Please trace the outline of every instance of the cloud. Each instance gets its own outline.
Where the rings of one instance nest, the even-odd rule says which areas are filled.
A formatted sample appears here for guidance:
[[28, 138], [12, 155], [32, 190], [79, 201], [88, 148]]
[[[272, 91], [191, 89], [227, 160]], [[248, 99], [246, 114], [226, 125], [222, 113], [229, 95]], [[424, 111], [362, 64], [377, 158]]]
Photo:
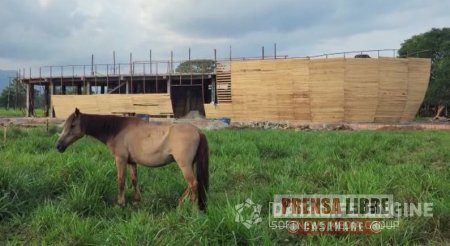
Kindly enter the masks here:
[[442, 27], [450, 23], [450, 17], [446, 12], [450, 7], [450, 1], [441, 1], [437, 4], [421, 1], [364, 1], [350, 0], [332, 1], [282, 0], [276, 1], [262, 0], [258, 1], [176, 0], [169, 1], [151, 0], [95, 0], [70, 0], [66, 1], [44, 0], [2, 0], [0, 4], [0, 34], [0, 68], [14, 68], [54, 64], [79, 64], [90, 63], [90, 54], [95, 54], [96, 62], [103, 63], [112, 62], [112, 51], [116, 51], [117, 60], [127, 62], [132, 51], [134, 60], [147, 60], [151, 48], [154, 59], [168, 59], [172, 49], [176, 59], [186, 58], [190, 46], [193, 58], [213, 57], [213, 49], [217, 49], [219, 57], [228, 57], [230, 45], [234, 56], [260, 56], [261, 46], [265, 46], [267, 55], [273, 54], [273, 44], [277, 43], [278, 55], [301, 56], [348, 50], [367, 49], [398, 48], [401, 42], [411, 36], [428, 30], [434, 27]]

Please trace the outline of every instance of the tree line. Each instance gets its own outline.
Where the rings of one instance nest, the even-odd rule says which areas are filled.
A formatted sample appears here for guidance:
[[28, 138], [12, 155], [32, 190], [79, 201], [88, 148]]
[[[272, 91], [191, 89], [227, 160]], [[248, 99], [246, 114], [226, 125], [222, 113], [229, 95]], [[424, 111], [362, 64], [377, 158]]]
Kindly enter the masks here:
[[[17, 79], [13, 79], [9, 85], [4, 88], [0, 95], [0, 108], [11, 109], [24, 109], [26, 106], [26, 88], [24, 84], [20, 83]], [[39, 90], [34, 89], [34, 103], [35, 107], [43, 107], [44, 103], [44, 94]]]
[[450, 28], [433, 28], [432, 30], [418, 35], [415, 35], [403, 42], [399, 51], [399, 55], [403, 57], [411, 57], [430, 58], [432, 63], [431, 68], [431, 72], [429, 84], [419, 115], [422, 116], [430, 116], [436, 113], [437, 108], [440, 106], [447, 108], [450, 103]]

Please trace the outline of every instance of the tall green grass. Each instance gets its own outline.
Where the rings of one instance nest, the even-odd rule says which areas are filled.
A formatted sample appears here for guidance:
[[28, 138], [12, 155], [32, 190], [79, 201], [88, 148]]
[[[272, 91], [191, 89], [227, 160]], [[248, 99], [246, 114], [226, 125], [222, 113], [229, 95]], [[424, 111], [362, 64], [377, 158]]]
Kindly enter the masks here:
[[[112, 157], [104, 145], [91, 138], [82, 138], [61, 155], [54, 148], [57, 128], [51, 128], [47, 133], [44, 128], [27, 129], [10, 129], [6, 143], [0, 139], [0, 244], [38, 244], [121, 245], [214, 244], [264, 245], [279, 244], [347, 244], [352, 245], [375, 244], [450, 244], [450, 150], [450, 134], [445, 132], [320, 132], [305, 132], [266, 130], [222, 130], [206, 132], [210, 146], [210, 177], [209, 206], [206, 214], [193, 210], [188, 201], [177, 211], [177, 201], [186, 185], [176, 164], [154, 169], [138, 167], [139, 180], [142, 190], [142, 203], [137, 207], [131, 206], [131, 186], [127, 179], [127, 206], [123, 209], [115, 206], [116, 191], [115, 168]], [[290, 235], [284, 230], [274, 230], [269, 227], [269, 202], [273, 200], [273, 194], [320, 194], [392, 194], [397, 202], [434, 202], [433, 217], [416, 217], [402, 219], [400, 228], [373, 235], [353, 235], [335, 236], [331, 235], [309, 236]], [[234, 206], [249, 198], [263, 206], [262, 211], [263, 222], [249, 229], [235, 222]]]

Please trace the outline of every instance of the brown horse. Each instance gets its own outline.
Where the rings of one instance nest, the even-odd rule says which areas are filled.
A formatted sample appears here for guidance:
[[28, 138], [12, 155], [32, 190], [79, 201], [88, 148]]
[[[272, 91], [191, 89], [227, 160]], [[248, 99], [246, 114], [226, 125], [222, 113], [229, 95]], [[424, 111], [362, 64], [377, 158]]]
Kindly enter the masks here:
[[[114, 156], [117, 170], [117, 180], [118, 192], [117, 203], [121, 206], [125, 205], [124, 190], [125, 181], [124, 176], [126, 166], [128, 166], [133, 188], [133, 204], [137, 204], [141, 197], [137, 177], [136, 163], [151, 167], [159, 167], [175, 160], [181, 170], [188, 185], [179, 200], [179, 205], [191, 193], [192, 203], [198, 202], [199, 210], [206, 210], [206, 192], [208, 188], [208, 144], [205, 135], [195, 126], [186, 123], [172, 124], [166, 123], [148, 122], [132, 117], [124, 117], [109, 115], [101, 115], [85, 114], [76, 109], [66, 120], [63, 131], [57, 142], [56, 147], [59, 152], [64, 152], [67, 147], [85, 135], [91, 136], [106, 144], [109, 149]], [[196, 160], [196, 178], [194, 174], [193, 164]]]

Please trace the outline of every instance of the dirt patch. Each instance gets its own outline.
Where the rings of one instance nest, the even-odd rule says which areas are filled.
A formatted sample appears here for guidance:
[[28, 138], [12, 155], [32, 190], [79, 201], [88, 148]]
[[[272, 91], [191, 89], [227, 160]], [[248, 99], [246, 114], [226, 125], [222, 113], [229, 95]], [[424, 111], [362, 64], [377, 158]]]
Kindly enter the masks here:
[[[333, 131], [342, 130], [346, 131], [359, 130], [397, 131], [400, 130], [414, 131], [429, 130], [450, 130], [450, 122], [446, 121], [436, 122], [437, 121], [415, 122], [399, 124], [367, 123], [311, 123], [305, 122], [279, 121], [262, 121], [240, 122], [232, 121], [230, 125], [221, 120], [213, 119], [205, 119], [199, 111], [190, 111], [186, 116], [180, 119], [154, 118], [150, 118], [149, 121], [182, 122], [188, 122], [202, 129], [210, 129], [208, 130], [227, 128], [227, 127], [241, 129], [245, 128], [274, 129], [292, 129], [298, 131], [321, 130]], [[4, 118], [0, 117], [0, 126], [11, 125], [26, 127], [42, 126], [47, 124], [52, 125], [60, 124], [64, 122], [64, 120], [52, 118], [38, 118], [16, 117]]]

